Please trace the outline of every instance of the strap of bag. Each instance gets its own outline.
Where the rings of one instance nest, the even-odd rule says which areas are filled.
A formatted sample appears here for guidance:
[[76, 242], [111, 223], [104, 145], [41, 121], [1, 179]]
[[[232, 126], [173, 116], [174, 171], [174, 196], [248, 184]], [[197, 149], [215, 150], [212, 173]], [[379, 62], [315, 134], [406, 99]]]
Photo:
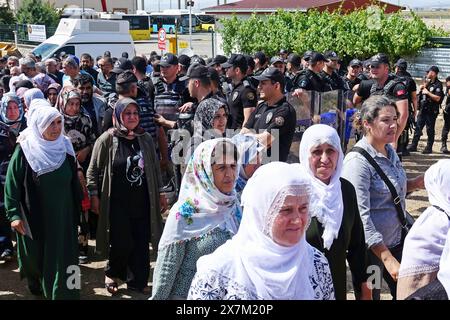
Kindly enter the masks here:
[[442, 212], [445, 214], [446, 214], [447, 217], [450, 221], [450, 217], [449, 215], [445, 210], [440, 207], [436, 205], [433, 205], [433, 207]]
[[407, 222], [405, 216], [405, 214], [401, 205], [401, 200], [393, 184], [385, 174], [380, 167], [369, 153], [365, 150], [359, 147], [353, 147], [351, 151], [359, 153], [364, 156], [367, 160], [374, 168], [383, 181], [384, 181], [391, 193], [392, 197], [397, 213], [399, 219], [402, 226], [406, 227]]

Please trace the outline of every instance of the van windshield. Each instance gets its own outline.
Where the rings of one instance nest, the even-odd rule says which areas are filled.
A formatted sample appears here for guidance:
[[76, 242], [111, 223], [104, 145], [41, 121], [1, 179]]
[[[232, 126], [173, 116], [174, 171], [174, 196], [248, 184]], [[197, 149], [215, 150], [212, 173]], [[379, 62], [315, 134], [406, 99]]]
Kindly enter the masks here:
[[35, 56], [39, 56], [43, 58], [44, 59], [49, 57], [50, 55], [58, 46], [57, 44], [47, 43], [42, 43], [42, 44], [35, 48], [32, 52]]

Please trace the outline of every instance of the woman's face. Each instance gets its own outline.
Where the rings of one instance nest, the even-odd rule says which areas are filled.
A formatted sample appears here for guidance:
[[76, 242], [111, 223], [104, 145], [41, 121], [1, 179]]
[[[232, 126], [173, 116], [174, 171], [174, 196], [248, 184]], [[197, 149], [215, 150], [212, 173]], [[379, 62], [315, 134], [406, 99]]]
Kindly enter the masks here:
[[79, 114], [80, 110], [80, 99], [74, 98], [72, 98], [67, 101], [65, 109], [65, 113], [69, 116], [75, 116]]
[[311, 148], [309, 162], [310, 168], [316, 178], [327, 184], [329, 184], [331, 178], [335, 172], [339, 156], [339, 152], [331, 145], [327, 143], [325, 143]]
[[138, 107], [134, 104], [129, 104], [124, 110], [121, 114], [122, 122], [125, 128], [126, 128], [130, 131], [134, 130], [138, 125], [139, 123], [139, 116]]
[[380, 143], [387, 144], [395, 142], [395, 137], [398, 125], [397, 120], [397, 116], [395, 107], [390, 106], [386, 106], [379, 111], [378, 117], [374, 119], [373, 123], [365, 123], [366, 128], [368, 129], [368, 133], [372, 138], [375, 142]]
[[217, 130], [222, 134], [225, 132], [227, 123], [227, 115], [224, 108], [222, 106], [216, 113], [213, 120], [213, 128]]
[[19, 118], [20, 114], [19, 105], [14, 101], [10, 101], [7, 106], [6, 109], [6, 116], [9, 120], [14, 121], [15, 121]]
[[53, 141], [57, 139], [58, 139], [61, 134], [62, 130], [62, 122], [61, 117], [57, 117], [48, 127], [42, 134], [43, 138], [48, 141]]
[[289, 247], [298, 243], [304, 234], [308, 221], [308, 208], [309, 198], [305, 195], [288, 195], [285, 199], [280, 211], [276, 217], [273, 224], [272, 229], [273, 241], [282, 246]]
[[48, 100], [51, 104], [53, 106], [55, 105], [57, 100], [58, 94], [57, 90], [53, 89], [49, 89], [47, 93], [47, 96]]
[[234, 188], [235, 184], [236, 176], [236, 162], [233, 155], [228, 155], [224, 156], [220, 156], [216, 163], [212, 165], [212, 169], [214, 180], [215, 185], [222, 193], [227, 194], [232, 192]]

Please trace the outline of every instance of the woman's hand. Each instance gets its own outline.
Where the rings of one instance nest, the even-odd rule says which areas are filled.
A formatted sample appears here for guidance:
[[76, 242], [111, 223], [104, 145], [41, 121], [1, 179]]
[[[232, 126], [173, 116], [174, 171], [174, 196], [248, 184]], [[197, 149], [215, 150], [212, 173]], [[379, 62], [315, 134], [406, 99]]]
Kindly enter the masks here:
[[391, 255], [391, 256], [384, 260], [383, 262], [386, 269], [389, 273], [394, 281], [397, 281], [400, 267], [400, 264], [395, 257]]
[[22, 220], [16, 220], [11, 222], [11, 227], [21, 234], [21, 235], [25, 235], [26, 231]]
[[94, 195], [90, 197], [91, 203], [91, 211], [98, 215], [99, 213], [99, 199], [97, 195]]
[[79, 151], [76, 156], [79, 163], [84, 163], [84, 162], [88, 156], [91, 150], [91, 147], [89, 146]]

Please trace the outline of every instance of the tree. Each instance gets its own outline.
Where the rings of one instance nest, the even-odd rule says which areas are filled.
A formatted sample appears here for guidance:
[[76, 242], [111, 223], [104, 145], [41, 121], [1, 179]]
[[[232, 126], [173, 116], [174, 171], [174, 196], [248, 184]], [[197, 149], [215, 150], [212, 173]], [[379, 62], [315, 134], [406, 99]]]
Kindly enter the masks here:
[[280, 10], [273, 14], [266, 16], [261, 16], [254, 14], [248, 19], [238, 19], [235, 15], [229, 19], [222, 19], [223, 29], [219, 31], [223, 37], [223, 48], [225, 53], [238, 52], [250, 54], [260, 50], [269, 55], [276, 55], [281, 47], [293, 52], [303, 53], [307, 50], [315, 50], [321, 52], [328, 50], [333, 50], [346, 60], [356, 57], [364, 59], [380, 52], [386, 53], [393, 59], [403, 56], [413, 56], [423, 47], [431, 45], [430, 38], [436, 36], [443, 36], [447, 34], [441, 29], [430, 28], [416, 15], [411, 12], [411, 17], [407, 19], [399, 13], [387, 14], [379, 7], [374, 6], [364, 9], [356, 10], [347, 14], [339, 10], [331, 12], [321, 12], [313, 10], [306, 13], [298, 12], [288, 12]]
[[7, 1], [6, 5], [0, 6], [0, 24], [14, 24], [15, 22], [15, 18], [12, 10], [10, 9], [9, 4]]
[[60, 16], [53, 4], [46, 1], [36, 0], [24, 0], [21, 5], [17, 12], [17, 16], [16, 16], [18, 24], [39, 24], [44, 25], [47, 27], [57, 27], [60, 17]]

